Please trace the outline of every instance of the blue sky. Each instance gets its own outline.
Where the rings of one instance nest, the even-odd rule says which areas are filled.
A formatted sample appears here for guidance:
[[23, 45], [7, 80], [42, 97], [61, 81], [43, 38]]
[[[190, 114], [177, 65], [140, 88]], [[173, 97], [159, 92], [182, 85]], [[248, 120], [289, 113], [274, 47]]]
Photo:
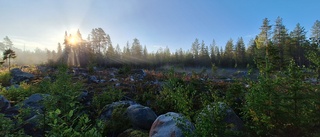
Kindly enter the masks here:
[[192, 42], [197, 38], [204, 41], [209, 46], [214, 38], [217, 45], [224, 47], [227, 41], [231, 38], [235, 41], [240, 37], [244, 38], [246, 44], [259, 33], [263, 18], [268, 18], [273, 25], [278, 16], [283, 17], [283, 22], [289, 31], [293, 30], [296, 24], [300, 23], [308, 32], [316, 20], [320, 20], [320, 1], [316, 0], [0, 0], [0, 40], [6, 36], [10, 38], [16, 47], [23, 49], [25, 44], [26, 49], [32, 50], [36, 47], [44, 49], [56, 50], [58, 42], [63, 42], [64, 31], [74, 33], [79, 28], [84, 38], [90, 33], [91, 29], [101, 27], [110, 36], [114, 46], [118, 44], [122, 47], [126, 45], [127, 41], [132, 42], [134, 38], [138, 38], [143, 46], [146, 45], [149, 51], [154, 51], [161, 47], [168, 46], [173, 53], [178, 48], [190, 49]]

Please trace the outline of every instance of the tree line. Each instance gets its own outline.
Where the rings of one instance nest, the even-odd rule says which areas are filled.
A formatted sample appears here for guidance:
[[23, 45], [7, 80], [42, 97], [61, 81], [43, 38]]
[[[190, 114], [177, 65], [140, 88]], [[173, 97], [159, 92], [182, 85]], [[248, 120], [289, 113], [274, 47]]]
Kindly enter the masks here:
[[[127, 42], [122, 48], [118, 43], [115, 47], [112, 42], [110, 36], [101, 28], [94, 28], [86, 39], [83, 37], [79, 29], [76, 34], [72, 35], [65, 32], [64, 43], [58, 43], [57, 50], [48, 50], [42, 51], [37, 48], [37, 53], [42, 55], [46, 54], [48, 62], [52, 64], [59, 63], [67, 64], [71, 66], [75, 66], [86, 67], [90, 66], [113, 67], [128, 65], [134, 66], [153, 67], [168, 65], [178, 65], [188, 67], [210, 66], [214, 65], [218, 67], [239, 68], [252, 67], [265, 67], [265, 64], [271, 64], [274, 69], [280, 70], [287, 66], [292, 58], [298, 66], [308, 66], [313, 63], [309, 61], [308, 56], [310, 51], [318, 51], [314, 54], [319, 57], [320, 25], [320, 21], [316, 20], [310, 31], [310, 38], [306, 36], [307, 32], [304, 27], [297, 23], [294, 29], [290, 32], [284, 25], [281, 17], [278, 17], [273, 25], [268, 18], [263, 19], [259, 34], [257, 34], [255, 38], [250, 40], [249, 44], [246, 46], [242, 37], [235, 40], [231, 39], [227, 41], [224, 47], [217, 46], [214, 39], [209, 45], [197, 38], [191, 44], [191, 48], [187, 50], [181, 48], [171, 52], [168, 47], [160, 48], [155, 52], [149, 52], [145, 45], [143, 46], [137, 38], [134, 38], [132, 43]], [[0, 46], [8, 45], [3, 41]], [[26, 54], [26, 52], [20, 52]]]

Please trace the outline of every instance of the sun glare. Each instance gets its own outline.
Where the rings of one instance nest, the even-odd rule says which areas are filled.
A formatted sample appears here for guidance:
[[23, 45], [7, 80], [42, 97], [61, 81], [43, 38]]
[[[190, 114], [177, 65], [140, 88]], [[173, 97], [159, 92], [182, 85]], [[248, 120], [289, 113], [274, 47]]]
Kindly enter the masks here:
[[69, 39], [70, 44], [75, 45], [73, 44], [77, 44], [77, 42], [76, 38], [72, 37]]

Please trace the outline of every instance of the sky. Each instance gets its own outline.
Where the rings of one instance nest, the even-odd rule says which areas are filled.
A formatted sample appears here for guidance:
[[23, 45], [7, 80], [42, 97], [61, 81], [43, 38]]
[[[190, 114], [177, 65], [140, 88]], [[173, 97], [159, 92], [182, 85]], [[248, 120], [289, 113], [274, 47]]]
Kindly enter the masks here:
[[[270, 19], [270, 24], [274, 24], [278, 16], [283, 19], [283, 23], [289, 31], [293, 30], [298, 22], [309, 33], [312, 26], [316, 20], [320, 20], [320, 0], [0, 0], [0, 43], [6, 35], [10, 38], [15, 47], [31, 51], [37, 48], [43, 49], [56, 50], [59, 42], [63, 44], [64, 34], [65, 31], [72, 34], [79, 29], [85, 40], [93, 28], [102, 28], [110, 37], [115, 47], [118, 43], [122, 49], [128, 41], [131, 44], [134, 38], [139, 39], [140, 43], [148, 48], [149, 52], [154, 52], [160, 48], [169, 47], [172, 52], [180, 48], [188, 51], [196, 38], [203, 42], [208, 46], [215, 40], [216, 45], [224, 47], [229, 39], [233, 39], [234, 43], [242, 36], [246, 45], [260, 32], [260, 27], [264, 18]], [[311, 34], [307, 33], [307, 38]]]

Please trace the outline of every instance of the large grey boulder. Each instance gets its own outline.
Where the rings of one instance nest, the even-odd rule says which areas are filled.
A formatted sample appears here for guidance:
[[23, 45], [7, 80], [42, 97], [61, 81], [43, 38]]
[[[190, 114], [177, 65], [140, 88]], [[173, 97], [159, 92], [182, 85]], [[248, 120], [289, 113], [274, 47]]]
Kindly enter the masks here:
[[10, 103], [4, 96], [0, 95], [0, 113], [2, 113], [7, 109], [11, 107]]
[[30, 109], [30, 114], [25, 117], [25, 119], [30, 119], [28, 118], [35, 116], [33, 115], [42, 114], [44, 110], [44, 105], [41, 103], [44, 101], [45, 97], [46, 97], [50, 96], [47, 94], [41, 94], [37, 93], [35, 94], [34, 94], [29, 97], [25, 100], [19, 104], [17, 105], [21, 108], [26, 109]]
[[157, 117], [157, 116], [153, 110], [152, 110], [148, 107], [143, 106], [138, 104], [134, 105], [132, 105], [127, 108], [127, 113], [128, 117], [132, 124], [134, 128], [137, 128], [149, 130], [151, 127], [153, 123]]
[[184, 137], [184, 134], [182, 134], [188, 132], [191, 133], [194, 129], [194, 127], [192, 123], [180, 114], [173, 112], [168, 112], [168, 113], [161, 115], [155, 120], [149, 132], [149, 137]]
[[18, 84], [23, 81], [28, 81], [32, 80], [35, 76], [33, 74], [21, 71], [21, 69], [17, 68], [15, 68], [11, 70], [10, 71], [12, 77], [11, 82], [11, 84]]
[[117, 101], [119, 102], [114, 102], [111, 104], [107, 105], [104, 107], [100, 116], [100, 119], [106, 121], [110, 119], [111, 119], [112, 114], [113, 110], [119, 107], [124, 108], [126, 108], [132, 105], [136, 104], [138, 104], [132, 101]]

